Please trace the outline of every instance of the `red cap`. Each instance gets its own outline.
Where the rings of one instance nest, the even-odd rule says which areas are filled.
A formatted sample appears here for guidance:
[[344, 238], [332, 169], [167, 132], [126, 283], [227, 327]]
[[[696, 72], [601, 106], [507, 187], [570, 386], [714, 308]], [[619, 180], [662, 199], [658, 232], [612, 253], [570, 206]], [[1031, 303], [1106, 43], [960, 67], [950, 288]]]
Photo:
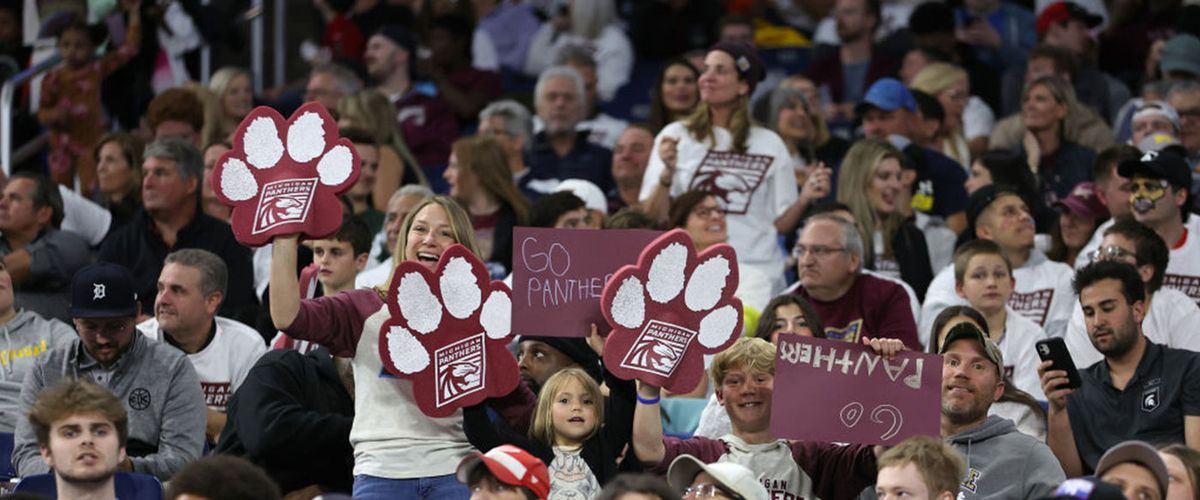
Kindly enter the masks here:
[[1067, 197], [1055, 203], [1055, 206], [1064, 208], [1077, 215], [1087, 219], [1094, 220], [1106, 219], [1110, 216], [1107, 208], [1099, 199], [1095, 192], [1095, 184], [1089, 181], [1079, 183]]
[[547, 498], [550, 488], [549, 476], [547, 466], [539, 459], [521, 448], [506, 444], [494, 448], [486, 453], [473, 452], [458, 465], [456, 476], [460, 482], [467, 483], [470, 473], [483, 463], [496, 479], [506, 484], [527, 488], [540, 499]]
[[1036, 22], [1036, 31], [1039, 38], [1044, 37], [1051, 25], [1063, 23], [1071, 19], [1077, 19], [1084, 23], [1088, 28], [1096, 28], [1103, 20], [1100, 16], [1093, 14], [1077, 4], [1067, 1], [1050, 4], [1038, 16]]

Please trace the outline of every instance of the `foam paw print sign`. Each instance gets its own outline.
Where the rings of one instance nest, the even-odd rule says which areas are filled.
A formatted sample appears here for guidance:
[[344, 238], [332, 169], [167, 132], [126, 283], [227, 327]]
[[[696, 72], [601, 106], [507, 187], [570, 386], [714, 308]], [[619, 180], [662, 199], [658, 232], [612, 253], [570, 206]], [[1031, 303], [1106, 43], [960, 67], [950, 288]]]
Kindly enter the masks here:
[[414, 398], [422, 412], [432, 417], [445, 417], [462, 407], [477, 404], [488, 398], [506, 395], [516, 388], [520, 376], [516, 360], [506, 346], [511, 336], [511, 300], [509, 287], [500, 281], [491, 281], [484, 263], [462, 245], [453, 245], [442, 254], [434, 272], [415, 261], [403, 261], [393, 273], [386, 300], [391, 317], [381, 326], [378, 348], [386, 373], [413, 381]]
[[691, 391], [704, 375], [703, 355], [720, 352], [733, 344], [743, 329], [742, 302], [733, 296], [739, 280], [735, 250], [730, 246], [722, 243], [697, 254], [691, 240], [683, 230], [673, 230], [656, 239], [643, 250], [636, 265], [623, 266], [606, 284], [601, 299], [601, 311], [613, 329], [606, 342], [604, 364], [610, 372], [623, 379], [638, 379], [674, 392]]
[[275, 236], [300, 233], [311, 238], [323, 238], [335, 233], [341, 222], [342, 209], [337, 196], [351, 187], [359, 176], [359, 161], [351, 141], [339, 137], [335, 121], [322, 105], [313, 101], [302, 106], [285, 121], [279, 113], [265, 106], [254, 109], [240, 124], [233, 137], [233, 148], [219, 159], [211, 176], [212, 188], [218, 199], [232, 209], [230, 223], [239, 243], [254, 247], [266, 244]]

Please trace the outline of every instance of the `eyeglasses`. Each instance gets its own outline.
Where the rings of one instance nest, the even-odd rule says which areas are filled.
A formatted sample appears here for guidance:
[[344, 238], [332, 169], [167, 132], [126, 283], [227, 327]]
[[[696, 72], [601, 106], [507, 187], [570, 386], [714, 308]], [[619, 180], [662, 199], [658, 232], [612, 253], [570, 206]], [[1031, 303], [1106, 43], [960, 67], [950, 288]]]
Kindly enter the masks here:
[[726, 211], [720, 207], [709, 206], [705, 207], [697, 207], [693, 209], [691, 213], [701, 218], [708, 218], [714, 215], [719, 215], [723, 217], [726, 215]]
[[1115, 245], [1110, 245], [1110, 246], [1099, 248], [1088, 253], [1087, 256], [1091, 261], [1108, 260], [1120, 260], [1127, 257], [1136, 257], [1135, 253], [1129, 251]]
[[742, 497], [733, 493], [718, 485], [709, 483], [704, 483], [698, 485], [692, 486], [686, 489], [683, 493], [683, 498], [698, 499], [720, 499], [724, 498], [742, 500]]
[[831, 247], [820, 245], [807, 246], [798, 244], [794, 248], [792, 254], [797, 260], [802, 259], [808, 254], [812, 254], [816, 259], [822, 259], [832, 254], [846, 251], [846, 247]]

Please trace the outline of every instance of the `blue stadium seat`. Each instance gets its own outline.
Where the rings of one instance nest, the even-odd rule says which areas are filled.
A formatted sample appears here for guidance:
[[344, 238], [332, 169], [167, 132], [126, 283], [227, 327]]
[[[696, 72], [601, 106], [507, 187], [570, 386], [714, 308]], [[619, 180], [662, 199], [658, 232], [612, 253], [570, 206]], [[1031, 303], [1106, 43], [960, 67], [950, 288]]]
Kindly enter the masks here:
[[[125, 500], [163, 500], [163, 489], [161, 483], [155, 476], [139, 473], [116, 472], [115, 480], [116, 497]], [[22, 478], [13, 491], [46, 496], [53, 498], [57, 496], [55, 480], [53, 474], [39, 474]]]

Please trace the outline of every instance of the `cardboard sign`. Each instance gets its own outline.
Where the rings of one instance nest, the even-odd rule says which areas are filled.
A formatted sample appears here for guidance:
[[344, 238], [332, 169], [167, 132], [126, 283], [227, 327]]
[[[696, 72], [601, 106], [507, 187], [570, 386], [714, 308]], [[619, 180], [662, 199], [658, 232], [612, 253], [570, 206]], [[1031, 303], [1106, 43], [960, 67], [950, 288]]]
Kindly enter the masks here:
[[380, 328], [378, 350], [386, 373], [412, 381], [414, 398], [421, 411], [430, 417], [446, 417], [463, 407], [477, 404], [488, 398], [506, 395], [516, 387], [520, 377], [516, 360], [506, 346], [511, 336], [511, 304], [509, 287], [499, 281], [489, 281], [489, 275], [482, 261], [462, 245], [453, 245], [442, 254], [434, 272], [414, 260], [401, 262], [393, 274], [386, 301], [390, 316]]
[[792, 335], [782, 335], [778, 338], [771, 426], [771, 433], [777, 437], [804, 440], [893, 445], [915, 435], [940, 436], [940, 424], [942, 356], [904, 351], [888, 361], [864, 345]]
[[589, 230], [515, 227], [513, 241], [513, 264], [514, 330], [522, 335], [562, 337], [587, 337], [592, 323], [604, 331], [605, 320], [600, 310], [600, 297], [607, 282], [620, 267], [634, 263], [643, 249], [662, 232], [647, 230]]
[[265, 245], [276, 235], [301, 234], [319, 240], [337, 231], [341, 223], [342, 207], [336, 196], [352, 187], [360, 172], [359, 159], [351, 141], [339, 137], [336, 122], [322, 105], [312, 102], [303, 105], [286, 121], [273, 109], [263, 106], [251, 110], [233, 135], [233, 149], [223, 154], [214, 167], [211, 179], [212, 188], [217, 198], [232, 209], [230, 222], [236, 238], [242, 244], [254, 247]]
[[622, 267], [605, 287], [601, 301], [601, 309], [612, 330], [606, 341], [603, 363], [611, 373], [623, 379], [637, 379], [679, 393], [692, 391], [704, 375], [702, 355], [718, 353], [732, 345], [741, 334], [743, 322], [741, 301], [733, 296], [739, 282], [736, 255], [732, 247], [725, 244], [715, 245], [698, 254], [687, 232], [677, 229], [658, 237], [642, 251], [636, 265]]

